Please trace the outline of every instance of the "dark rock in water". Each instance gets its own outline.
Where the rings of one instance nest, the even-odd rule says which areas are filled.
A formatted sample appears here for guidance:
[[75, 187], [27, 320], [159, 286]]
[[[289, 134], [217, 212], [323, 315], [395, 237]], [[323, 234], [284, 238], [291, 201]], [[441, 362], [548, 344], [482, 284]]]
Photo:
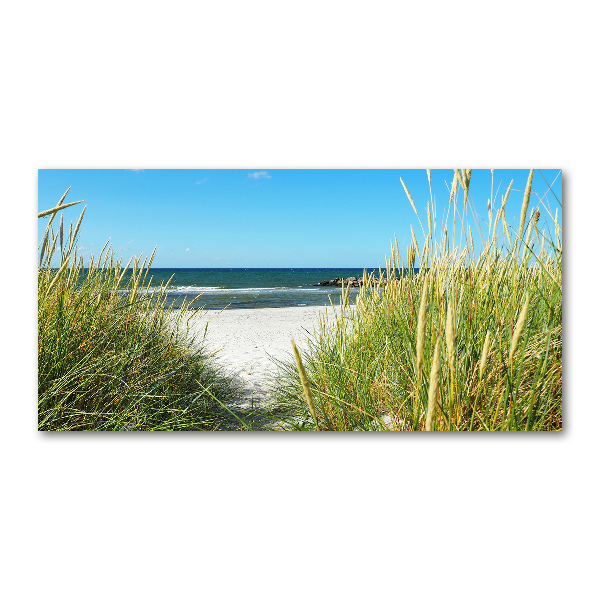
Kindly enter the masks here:
[[[352, 287], [360, 287], [363, 283], [363, 277], [358, 278], [354, 277], [350, 277], [346, 279], [340, 278], [336, 278], [329, 280], [324, 280], [317, 284], [312, 284], [315, 286], [334, 286], [341, 287], [342, 285]], [[381, 280], [382, 285], [387, 285], [387, 279], [383, 276]], [[377, 283], [379, 279], [374, 279], [373, 282]]]

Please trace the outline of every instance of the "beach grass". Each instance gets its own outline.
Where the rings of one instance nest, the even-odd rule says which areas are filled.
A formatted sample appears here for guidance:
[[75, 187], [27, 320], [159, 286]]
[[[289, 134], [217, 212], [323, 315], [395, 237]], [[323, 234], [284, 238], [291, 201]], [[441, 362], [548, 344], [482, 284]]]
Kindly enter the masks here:
[[[379, 275], [364, 273], [365, 281], [353, 306], [348, 303], [347, 289], [338, 307], [332, 306], [333, 326], [323, 317], [301, 358], [281, 362], [273, 393], [281, 410], [287, 413], [290, 430], [442, 430], [447, 431], [562, 430], [562, 227], [552, 204], [560, 203], [548, 181], [548, 192], [530, 209], [533, 169], [523, 192], [518, 230], [511, 228], [504, 213], [511, 194], [512, 181], [495, 207], [493, 192], [486, 215], [477, 216], [470, 189], [471, 169], [455, 170], [447, 208], [440, 219], [433, 197], [427, 204], [426, 230], [408, 188], [401, 182], [424, 235], [420, 245], [411, 226], [412, 240], [404, 255], [395, 241]], [[387, 276], [388, 285], [382, 285], [381, 276]], [[477, 253], [473, 235], [480, 241]]]
[[[179, 311], [167, 304], [166, 284], [154, 285], [148, 271], [155, 253], [142, 263], [140, 258], [134, 258], [125, 266], [116, 259], [108, 242], [96, 258], [90, 255], [87, 268], [77, 249], [77, 240], [85, 209], [74, 227], [67, 232], [62, 217], [62, 210], [77, 203], [63, 204], [66, 192], [55, 208], [39, 214], [49, 219], [39, 250], [38, 281], [38, 429], [43, 430], [201, 430], [227, 429], [231, 419], [223, 404], [239, 390], [234, 379], [215, 366], [212, 357], [201, 350], [201, 340], [193, 338], [191, 324], [201, 312], [188, 310], [194, 303], [184, 304]], [[55, 232], [53, 222], [60, 213], [60, 222]]]

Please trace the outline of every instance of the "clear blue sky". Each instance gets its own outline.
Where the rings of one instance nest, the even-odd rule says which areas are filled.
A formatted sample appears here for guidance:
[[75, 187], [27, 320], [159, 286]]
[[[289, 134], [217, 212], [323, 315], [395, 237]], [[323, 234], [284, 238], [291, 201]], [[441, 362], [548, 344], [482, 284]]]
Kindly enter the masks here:
[[[133, 255], [149, 256], [154, 247], [158, 247], [153, 267], [374, 267], [389, 254], [390, 240], [396, 233], [403, 255], [410, 240], [410, 224], [416, 230], [418, 242], [422, 241], [417, 219], [400, 183], [401, 176], [412, 195], [426, 230], [426, 205], [430, 195], [426, 170], [271, 170], [267, 169], [207, 170], [38, 170], [38, 205], [40, 211], [53, 207], [67, 188], [72, 186], [65, 202], [85, 199], [87, 206], [78, 246], [83, 254], [98, 253], [109, 238], [117, 255], [127, 261]], [[517, 228], [528, 170], [495, 169], [494, 174], [494, 193], [500, 187], [496, 201], [497, 205], [512, 178], [514, 182], [507, 208], [507, 220]], [[487, 223], [487, 202], [491, 194], [491, 172], [487, 170], [473, 170], [470, 191], [477, 211]], [[447, 207], [453, 171], [432, 169], [432, 189], [438, 205], [438, 223]], [[548, 189], [537, 169], [534, 176], [531, 208]], [[77, 220], [83, 204], [63, 211], [66, 222]], [[556, 169], [542, 169], [541, 173], [550, 184], [560, 172]], [[560, 174], [552, 188], [562, 203], [562, 182]], [[41, 219], [38, 227], [40, 239], [47, 220]], [[553, 213], [557, 202], [552, 198], [549, 203]]]

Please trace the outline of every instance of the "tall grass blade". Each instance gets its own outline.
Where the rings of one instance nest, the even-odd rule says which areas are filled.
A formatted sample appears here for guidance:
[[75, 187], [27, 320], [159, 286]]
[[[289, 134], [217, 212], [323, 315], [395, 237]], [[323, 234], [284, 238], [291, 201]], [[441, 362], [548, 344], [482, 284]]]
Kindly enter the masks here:
[[316, 414], [314, 400], [302, 361], [294, 340], [292, 338], [291, 342], [297, 366], [306, 400], [311, 414], [315, 423], [317, 430], [319, 430], [319, 425]]
[[517, 237], [521, 237], [523, 232], [526, 218], [527, 211], [530, 199], [531, 190], [534, 171], [535, 170], [531, 169], [528, 178], [524, 195], [520, 218], [520, 222]]
[[437, 410], [437, 406], [439, 390], [441, 359], [441, 340], [438, 338], [436, 342], [433, 360], [431, 368], [428, 396], [428, 405], [425, 430], [428, 431], [432, 430]]
[[53, 215], [60, 211], [80, 203], [85, 202], [85, 200], [82, 200], [66, 204], [61, 206], [57, 206], [51, 209], [38, 213], [38, 219], [49, 215]]

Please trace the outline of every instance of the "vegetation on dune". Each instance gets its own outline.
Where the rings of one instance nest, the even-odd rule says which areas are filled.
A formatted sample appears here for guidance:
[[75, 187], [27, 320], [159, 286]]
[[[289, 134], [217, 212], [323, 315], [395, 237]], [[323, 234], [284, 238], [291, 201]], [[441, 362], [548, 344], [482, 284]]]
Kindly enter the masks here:
[[[439, 222], [433, 195], [427, 205], [427, 230], [423, 226], [409, 189], [401, 182], [424, 235], [420, 245], [411, 226], [411, 241], [404, 259], [395, 240], [385, 266], [386, 286], [382, 275], [366, 274], [354, 306], [349, 303], [350, 288], [343, 289], [342, 299], [332, 321], [326, 313], [302, 356], [293, 344], [294, 359], [282, 363], [273, 384], [273, 415], [285, 415], [289, 429], [314, 430], [557, 430], [562, 429], [562, 233], [558, 212], [551, 212], [551, 202], [561, 203], [548, 183], [548, 193], [530, 208], [533, 169], [524, 191], [518, 227], [513, 230], [504, 216], [512, 181], [495, 209], [492, 197], [488, 203], [487, 220], [477, 215], [469, 190], [472, 170], [456, 170], [450, 191], [449, 207]], [[233, 379], [220, 371], [196, 343], [186, 325], [200, 313], [167, 307], [166, 284], [154, 287], [148, 273], [154, 254], [147, 262], [135, 257], [124, 268], [107, 245], [86, 267], [75, 246], [83, 217], [66, 234], [61, 215], [56, 233], [51, 225], [59, 212], [78, 203], [63, 204], [66, 192], [56, 207], [38, 215], [50, 218], [40, 246], [38, 276], [38, 410], [40, 430], [207, 430], [232, 428], [232, 413], [224, 405], [238, 390]], [[476, 254], [473, 233], [482, 241]]]
[[[504, 213], [512, 187], [511, 181], [496, 210], [489, 200], [487, 219], [478, 217], [468, 193], [472, 170], [456, 170], [450, 193], [449, 209], [439, 228], [436, 223], [436, 207], [433, 200], [427, 204], [427, 230], [421, 226], [424, 238], [420, 246], [413, 231], [405, 262], [395, 241], [386, 264], [387, 286], [365, 273], [366, 284], [361, 288], [355, 306], [349, 306], [347, 289], [331, 327], [323, 317], [303, 357], [282, 364], [273, 390], [281, 410], [287, 411], [291, 429], [351, 430], [558, 430], [562, 428], [562, 231], [557, 213], [550, 210], [550, 197], [560, 204], [549, 183], [547, 194], [530, 210], [532, 169], [524, 192], [518, 230], [510, 228]], [[476, 256], [472, 231], [480, 236], [482, 249]], [[420, 223], [420, 217], [410, 193], [401, 182]], [[431, 189], [431, 172], [427, 171]]]
[[208, 430], [227, 428], [227, 412], [221, 408], [226, 399], [236, 392], [236, 383], [216, 367], [209, 356], [198, 350], [194, 339], [185, 333], [190, 320], [199, 317], [197, 311], [174, 311], [167, 305], [166, 284], [153, 288], [148, 273], [154, 255], [142, 264], [140, 258], [133, 259], [124, 267], [115, 259], [108, 242], [97, 259], [90, 257], [88, 268], [77, 254], [76, 243], [85, 208], [74, 228], [65, 235], [62, 213], [57, 233], [53, 231], [52, 223], [58, 212], [77, 203], [63, 204], [68, 189], [55, 208], [38, 215], [50, 217], [40, 248], [38, 275], [38, 417], [40, 430]]

